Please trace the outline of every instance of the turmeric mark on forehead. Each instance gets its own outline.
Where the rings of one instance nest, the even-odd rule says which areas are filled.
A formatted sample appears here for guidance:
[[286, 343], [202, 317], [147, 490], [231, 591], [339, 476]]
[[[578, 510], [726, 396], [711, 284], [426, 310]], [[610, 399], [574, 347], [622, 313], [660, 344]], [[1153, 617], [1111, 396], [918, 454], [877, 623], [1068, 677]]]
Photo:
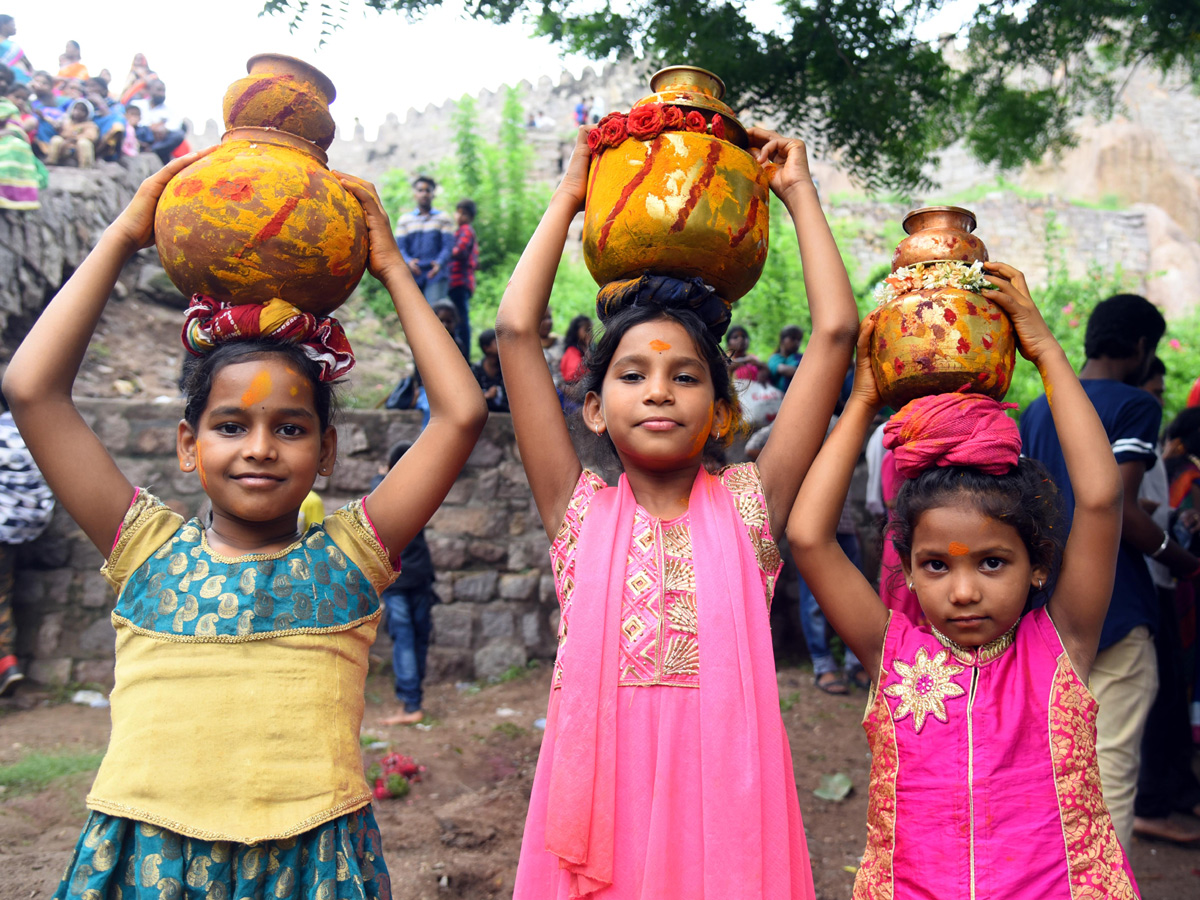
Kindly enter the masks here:
[[242, 405], [248, 407], [260, 402], [270, 395], [272, 387], [270, 373], [264, 369], [255, 374], [248, 388], [243, 394], [241, 399]]
[[967, 555], [970, 551], [969, 547], [959, 542], [955, 541], [948, 544], [948, 551], [951, 556], [962, 556]]
[[661, 340], [657, 339], [650, 341], [649, 345], [652, 350], [658, 352], [664, 352], [671, 349], [671, 344], [668, 343]]

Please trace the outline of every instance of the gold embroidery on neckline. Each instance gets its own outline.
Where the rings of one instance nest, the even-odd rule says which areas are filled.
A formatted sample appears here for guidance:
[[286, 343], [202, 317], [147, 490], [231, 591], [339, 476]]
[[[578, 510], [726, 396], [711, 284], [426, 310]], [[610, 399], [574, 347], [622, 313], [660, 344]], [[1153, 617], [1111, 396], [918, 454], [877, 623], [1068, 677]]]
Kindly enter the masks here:
[[932, 634], [957, 660], [969, 665], [978, 665], [986, 663], [999, 657], [1015, 642], [1016, 622], [1012, 627], [1003, 635], [979, 647], [973, 648], [964, 647], [951, 639], [940, 633], [936, 628], [932, 628]]

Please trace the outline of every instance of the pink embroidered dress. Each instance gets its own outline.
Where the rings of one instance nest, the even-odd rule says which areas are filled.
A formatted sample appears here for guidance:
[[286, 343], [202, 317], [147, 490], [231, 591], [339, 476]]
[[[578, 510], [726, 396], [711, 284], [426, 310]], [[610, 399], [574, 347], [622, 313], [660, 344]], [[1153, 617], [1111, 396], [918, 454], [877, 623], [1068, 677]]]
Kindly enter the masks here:
[[896, 613], [889, 620], [877, 690], [863, 720], [872, 753], [867, 845], [854, 886], [853, 900], [1020, 900], [1135, 900], [1138, 891], [1102, 796], [1095, 752], [1097, 704], [1076, 674], [1045, 609], [1027, 614], [1008, 634], [980, 648], [966, 649]]
[[685, 515], [664, 522], [635, 503], [624, 478], [612, 489], [592, 472], [584, 470], [550, 551], [562, 614], [547, 724], [534, 783], [514, 895], [517, 900], [623, 900], [813, 898], [811, 874], [787, 740], [780, 717], [767, 613], [781, 561], [769, 527], [761, 482], [754, 464], [727, 467], [716, 478], [700, 470]]

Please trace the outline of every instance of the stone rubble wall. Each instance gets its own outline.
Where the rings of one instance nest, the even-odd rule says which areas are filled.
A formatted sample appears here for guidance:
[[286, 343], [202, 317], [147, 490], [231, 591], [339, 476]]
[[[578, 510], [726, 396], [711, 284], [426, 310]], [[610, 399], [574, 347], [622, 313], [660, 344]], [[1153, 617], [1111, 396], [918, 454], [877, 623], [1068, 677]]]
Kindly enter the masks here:
[[[429, 680], [490, 678], [533, 658], [552, 659], [556, 649], [558, 612], [545, 535], [517, 454], [510, 416], [493, 413], [462, 474], [425, 531], [438, 577], [434, 587], [442, 602], [434, 607], [434, 637], [429, 659]], [[103, 558], [60, 506], [43, 538], [19, 549], [13, 607], [18, 631], [17, 653], [33, 680], [48, 684], [89, 683], [112, 685], [115, 636], [109, 617], [117, 598], [99, 571]], [[132, 482], [147, 488], [186, 517], [198, 514], [207, 502], [195, 475], [180, 473], [175, 454], [175, 435], [183, 404], [78, 399], [78, 407]], [[339, 418], [339, 459], [333, 475], [316, 484], [329, 512], [366, 493], [390, 446], [401, 440], [416, 440], [420, 429], [419, 413], [346, 409]], [[390, 642], [382, 625], [375, 654], [390, 660]]]

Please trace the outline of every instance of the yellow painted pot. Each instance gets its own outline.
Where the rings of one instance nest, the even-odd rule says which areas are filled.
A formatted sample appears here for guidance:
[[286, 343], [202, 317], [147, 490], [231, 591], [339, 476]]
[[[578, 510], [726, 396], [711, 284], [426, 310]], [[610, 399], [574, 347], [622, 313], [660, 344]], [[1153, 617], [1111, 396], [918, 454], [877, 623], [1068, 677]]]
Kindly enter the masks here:
[[198, 292], [233, 303], [264, 303], [277, 296], [315, 315], [328, 315], [352, 293], [365, 269], [368, 252], [367, 230], [361, 206], [326, 168], [324, 152], [301, 138], [269, 129], [245, 128], [227, 131], [218, 149], [180, 172], [166, 186], [156, 210], [155, 233], [159, 256], [168, 275], [186, 297]]
[[251, 58], [247, 65], [249, 75], [233, 83], [226, 91], [222, 104], [226, 130], [242, 127], [274, 128], [299, 136], [325, 149], [329, 147], [335, 135], [335, 126], [328, 107], [336, 96], [336, 91], [331, 81], [317, 69], [300, 60], [277, 54], [262, 54]]
[[591, 274], [600, 285], [649, 272], [683, 278], [700, 276], [729, 303], [745, 295], [757, 282], [767, 255], [769, 190], [766, 173], [749, 153], [731, 143], [700, 133], [669, 131], [647, 142], [630, 138], [593, 157], [589, 174], [583, 235], [584, 256]]
[[871, 343], [871, 364], [881, 396], [886, 404], [897, 410], [916, 397], [965, 389], [1001, 400], [1010, 386], [1015, 362], [1016, 337], [1010, 319], [999, 307], [980, 295], [956, 288], [911, 291], [881, 305]]

